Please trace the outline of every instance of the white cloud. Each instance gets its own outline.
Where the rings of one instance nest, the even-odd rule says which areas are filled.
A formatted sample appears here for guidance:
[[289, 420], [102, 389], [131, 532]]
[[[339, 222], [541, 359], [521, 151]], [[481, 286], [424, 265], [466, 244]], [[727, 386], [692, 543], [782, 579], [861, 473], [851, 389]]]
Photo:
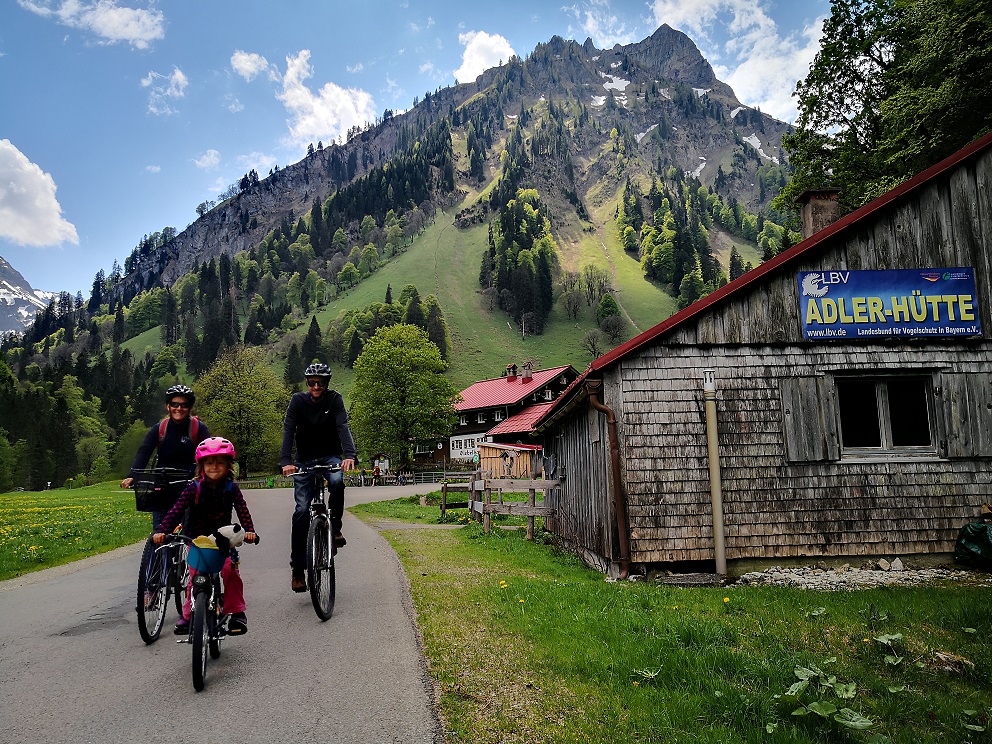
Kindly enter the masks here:
[[353, 66], [348, 65], [346, 68], [347, 72], [352, 73], [356, 73], [361, 71], [364, 69], [364, 65], [362, 63], [358, 63]]
[[[730, 85], [743, 103], [761, 108], [765, 112], [781, 120], [793, 121], [797, 113], [795, 100], [792, 96], [796, 83], [805, 76], [819, 48], [823, 18], [817, 18], [799, 33], [782, 37], [776, 23], [767, 10], [767, 3], [750, 0], [654, 0], [652, 8], [656, 25], [664, 23], [687, 33], [699, 47], [704, 56], [712, 63], [717, 77]], [[717, 38], [726, 37], [722, 45]]]
[[356, 88], [343, 88], [334, 83], [327, 83], [315, 93], [304, 84], [313, 74], [313, 68], [309, 65], [310, 51], [303, 49], [294, 57], [286, 57], [287, 69], [283, 79], [283, 87], [276, 97], [282, 102], [290, 116], [288, 123], [290, 131], [289, 138], [291, 144], [300, 147], [319, 141], [332, 140], [352, 126], [360, 126], [376, 118], [376, 105], [370, 93]]
[[608, 0], [590, 0], [582, 4], [563, 7], [562, 10], [572, 15], [578, 23], [578, 28], [568, 27], [568, 34], [577, 38], [588, 37], [592, 39], [595, 46], [601, 49], [609, 49], [617, 44], [626, 45], [640, 40], [644, 37], [640, 29], [631, 29], [612, 12]]
[[161, 166], [155, 165], [147, 165], [144, 169], [144, 173], [157, 174], [161, 171]]
[[163, 39], [165, 35], [165, 17], [161, 10], [121, 7], [113, 0], [98, 0], [92, 3], [86, 3], [79, 0], [64, 0], [58, 3], [51, 0], [18, 0], [18, 4], [23, 8], [45, 18], [51, 18], [68, 27], [87, 31], [99, 37], [102, 44], [125, 42], [137, 49], [145, 49], [154, 41]]
[[57, 245], [66, 241], [78, 245], [79, 239], [75, 226], [62, 217], [62, 209], [56, 198], [56, 186], [52, 176], [33, 163], [8, 140], [4, 139], [0, 141], [0, 237], [9, 239], [21, 245], [37, 247]]
[[256, 151], [244, 155], [238, 156], [236, 160], [240, 167], [246, 172], [254, 169], [260, 178], [266, 176], [269, 170], [273, 169], [278, 164], [274, 156]]
[[432, 62], [427, 62], [420, 65], [419, 70], [420, 74], [429, 74], [434, 73], [435, 68]]
[[491, 35], [483, 31], [471, 31], [459, 34], [459, 43], [465, 46], [461, 67], [453, 73], [458, 82], [471, 82], [487, 69], [498, 66], [501, 61], [506, 62], [515, 52], [507, 40], [503, 36], [496, 34]]
[[238, 113], [245, 108], [238, 98], [228, 95], [224, 99], [229, 102], [227, 104], [227, 109], [232, 113]]
[[209, 149], [198, 158], [193, 159], [195, 164], [199, 169], [210, 170], [214, 169], [220, 164], [220, 153], [214, 149]]
[[171, 101], [176, 101], [183, 98], [185, 94], [185, 90], [188, 85], [188, 80], [183, 72], [175, 67], [172, 73], [166, 76], [152, 71], [141, 80], [141, 86], [148, 89], [149, 102], [148, 107], [148, 112], [158, 115], [166, 115], [178, 113], [171, 105]]
[[269, 62], [265, 57], [255, 53], [248, 53], [241, 50], [236, 50], [232, 55], [230, 61], [231, 66], [234, 71], [248, 82], [251, 82], [257, 75], [266, 70], [269, 66]]

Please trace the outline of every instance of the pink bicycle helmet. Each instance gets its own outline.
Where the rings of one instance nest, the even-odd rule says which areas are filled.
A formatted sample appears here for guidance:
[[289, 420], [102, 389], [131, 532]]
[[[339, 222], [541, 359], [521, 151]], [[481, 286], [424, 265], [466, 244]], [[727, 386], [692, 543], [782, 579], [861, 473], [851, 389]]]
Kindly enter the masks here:
[[198, 463], [202, 458], [212, 456], [229, 456], [232, 460], [236, 459], [236, 452], [232, 443], [227, 439], [220, 437], [211, 437], [204, 440], [197, 446], [195, 454], [195, 459]]

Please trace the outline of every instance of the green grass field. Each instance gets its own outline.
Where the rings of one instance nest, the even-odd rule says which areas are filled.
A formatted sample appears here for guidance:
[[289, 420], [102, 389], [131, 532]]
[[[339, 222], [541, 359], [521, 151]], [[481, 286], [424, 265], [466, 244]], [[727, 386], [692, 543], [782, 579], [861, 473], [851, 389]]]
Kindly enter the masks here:
[[28, 572], [56, 566], [136, 542], [146, 537], [151, 529], [150, 514], [135, 511], [134, 493], [120, 489], [119, 482], [114, 481], [76, 489], [61, 489], [37, 492], [16, 492], [0, 494], [0, 580], [8, 579]]
[[488, 536], [476, 522], [457, 530], [393, 530], [384, 532], [405, 566], [432, 676], [438, 688], [448, 742], [658, 742], [935, 744], [986, 741], [992, 708], [992, 630], [988, 587], [891, 588], [842, 592], [822, 592], [770, 587], [682, 588], [643, 582], [609, 582], [548, 541], [525, 542], [520, 531], [495, 530]]

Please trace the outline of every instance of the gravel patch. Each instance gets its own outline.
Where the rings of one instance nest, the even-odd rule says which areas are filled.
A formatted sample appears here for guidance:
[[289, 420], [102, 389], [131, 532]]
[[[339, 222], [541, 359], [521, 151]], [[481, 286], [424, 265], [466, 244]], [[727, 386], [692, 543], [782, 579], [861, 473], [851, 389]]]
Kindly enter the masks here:
[[888, 586], [906, 586], [950, 585], [992, 586], [992, 574], [957, 568], [931, 567], [914, 569], [904, 566], [899, 558], [891, 562], [885, 560], [873, 561], [856, 568], [848, 564], [833, 568], [821, 566], [793, 567], [784, 568], [779, 566], [742, 575], [735, 583], [742, 586], [785, 586], [824, 591], [855, 590]]

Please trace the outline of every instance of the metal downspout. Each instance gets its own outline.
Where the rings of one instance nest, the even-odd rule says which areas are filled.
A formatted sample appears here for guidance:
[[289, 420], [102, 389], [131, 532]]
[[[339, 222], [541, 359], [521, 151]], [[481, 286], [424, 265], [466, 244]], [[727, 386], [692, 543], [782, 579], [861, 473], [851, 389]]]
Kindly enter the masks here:
[[703, 382], [710, 484], [714, 538], [714, 552], [717, 575], [726, 576], [727, 571], [723, 511], [722, 486], [719, 459], [719, 450], [717, 428], [715, 370], [706, 368], [703, 372]]
[[625, 579], [629, 577], [630, 565], [629, 525], [627, 511], [626, 498], [623, 485], [616, 415], [613, 410], [599, 401], [602, 387], [602, 380], [587, 380], [585, 384], [589, 399], [589, 403], [592, 408], [607, 415], [607, 420], [610, 449], [611, 474], [613, 483], [614, 503], [617, 516], [621, 572], [618, 578]]

